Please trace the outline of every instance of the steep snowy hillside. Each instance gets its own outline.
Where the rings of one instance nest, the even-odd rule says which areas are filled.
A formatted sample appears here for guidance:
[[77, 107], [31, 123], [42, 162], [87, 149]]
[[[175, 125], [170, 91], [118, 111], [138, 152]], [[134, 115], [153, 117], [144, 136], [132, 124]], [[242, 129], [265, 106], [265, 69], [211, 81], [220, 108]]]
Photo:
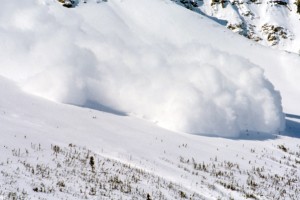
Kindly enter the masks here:
[[169, 0], [110, 0], [106, 1], [90, 0], [86, 1], [28, 0], [4, 0], [0, 9], [0, 199], [153, 199], [297, 199], [300, 194], [300, 136], [299, 103], [300, 57], [295, 54], [269, 49], [233, 33], [212, 20], [190, 11]]
[[172, 0], [189, 9], [199, 13], [205, 15], [232, 30], [248, 38], [266, 46], [299, 54], [300, 50], [300, 0], [231, 0], [227, 1], [221, 0]]
[[[231, 33], [212, 21], [184, 9], [172, 2], [161, 0], [124, 1], [114, 0], [100, 3], [92, 2], [84, 4], [81, 0], [75, 9], [64, 8], [56, 1], [49, 0], [18, 2], [22, 9], [15, 8], [17, 0], [5, 2], [1, 9], [1, 65], [0, 74], [19, 83], [27, 91], [56, 101], [85, 106], [96, 105], [119, 112], [127, 113], [147, 119], [169, 129], [199, 134], [207, 134], [234, 137], [247, 130], [277, 133], [285, 128], [281, 104], [281, 98], [277, 90], [281, 93], [284, 111], [293, 114], [300, 113], [297, 103], [300, 95], [297, 86], [299, 75], [300, 60], [298, 56], [265, 49]], [[266, 79], [261, 68], [265, 69]], [[267, 79], [273, 83], [275, 87]]]
[[246, 133], [237, 139], [228, 139], [213, 137], [207, 137], [167, 131], [145, 121], [131, 117], [102, 112], [95, 110], [51, 102], [23, 93], [11, 82], [0, 78], [0, 138], [0, 199], [77, 199], [191, 199], [195, 200], [204, 199], [295, 199], [299, 198], [300, 174], [299, 170], [300, 164], [300, 125], [296, 118], [287, 121], [287, 128], [283, 136], [253, 132]]

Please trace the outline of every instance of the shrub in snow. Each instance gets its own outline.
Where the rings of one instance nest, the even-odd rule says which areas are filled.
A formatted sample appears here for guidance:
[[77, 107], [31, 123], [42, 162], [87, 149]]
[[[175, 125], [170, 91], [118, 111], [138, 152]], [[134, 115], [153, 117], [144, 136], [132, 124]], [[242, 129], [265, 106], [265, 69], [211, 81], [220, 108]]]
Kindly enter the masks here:
[[296, 0], [295, 3], [297, 7], [297, 13], [299, 13], [300, 15], [300, 0]]
[[89, 163], [91, 167], [93, 172], [95, 171], [95, 163], [94, 158], [95, 157], [91, 156], [89, 162]]

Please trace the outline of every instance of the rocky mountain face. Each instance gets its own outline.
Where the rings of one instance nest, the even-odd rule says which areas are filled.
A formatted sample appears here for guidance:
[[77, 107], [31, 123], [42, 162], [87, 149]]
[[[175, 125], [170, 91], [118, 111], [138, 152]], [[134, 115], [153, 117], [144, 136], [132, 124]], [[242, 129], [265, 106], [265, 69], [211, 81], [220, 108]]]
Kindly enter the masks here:
[[[300, 0], [170, 0], [191, 10], [208, 17], [231, 30], [263, 45], [272, 47], [273, 48], [283, 50], [300, 54]], [[57, 0], [64, 6], [69, 8], [74, 7], [80, 3], [86, 3], [94, 1], [98, 3], [108, 1], [106, 0]]]
[[291, 52], [300, 53], [300, 0], [171, 0], [189, 9], [201, 14], [205, 15], [210, 18], [227, 27], [227, 28], [263, 45], [270, 46], [273, 48], [284, 50]]

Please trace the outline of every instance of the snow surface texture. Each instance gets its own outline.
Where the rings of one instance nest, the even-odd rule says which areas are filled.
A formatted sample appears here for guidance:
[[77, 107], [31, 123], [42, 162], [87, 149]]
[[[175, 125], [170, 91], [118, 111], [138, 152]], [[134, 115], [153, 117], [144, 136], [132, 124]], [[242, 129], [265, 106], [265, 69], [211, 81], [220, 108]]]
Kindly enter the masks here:
[[[0, 78], [0, 152], [0, 199], [23, 199], [30, 200], [45, 199], [49, 200], [66, 199], [74, 200], [79, 199], [103, 200], [132, 199], [145, 200], [148, 193], [152, 199], [172, 200], [177, 199], [207, 200], [252, 199], [268, 200], [272, 199], [287, 200], [297, 200], [300, 194], [300, 137], [300, 116], [289, 116], [285, 136], [260, 133], [246, 133], [237, 139], [210, 137], [174, 132], [158, 127], [151, 123], [131, 116], [121, 116], [95, 110], [65, 104], [55, 103], [23, 92], [9, 81]], [[89, 160], [94, 156], [94, 168]]]
[[[284, 129], [284, 120], [281, 103], [281, 98], [279, 94], [265, 77], [263, 71], [258, 66], [239, 56], [226, 53], [215, 47], [196, 40], [184, 39], [191, 33], [187, 30], [180, 30], [185, 19], [173, 18], [177, 14], [188, 13], [171, 2], [142, 0], [123, 1], [115, 0], [100, 4], [92, 3], [80, 5], [75, 9], [65, 9], [55, 1], [35, 0], [21, 1], [13, 0], [4, 2], [0, 9], [0, 63], [1, 67], [0, 74], [19, 83], [27, 91], [56, 101], [84, 106], [90, 101], [109, 108], [145, 118], [155, 122], [169, 129], [197, 134], [218, 135], [228, 137], [237, 137], [241, 132], [250, 130], [255, 131], [275, 133]], [[187, 16], [197, 17], [192, 13]], [[184, 37], [178, 38], [177, 34]], [[200, 22], [200, 18], [195, 19]]]

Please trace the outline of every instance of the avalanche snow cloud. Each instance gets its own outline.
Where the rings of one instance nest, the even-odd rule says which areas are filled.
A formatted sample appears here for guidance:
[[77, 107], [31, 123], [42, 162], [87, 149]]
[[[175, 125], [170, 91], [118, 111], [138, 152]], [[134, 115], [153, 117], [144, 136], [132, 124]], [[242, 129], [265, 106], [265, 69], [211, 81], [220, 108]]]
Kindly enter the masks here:
[[[0, 9], [0, 74], [19, 83], [27, 91], [59, 102], [83, 105], [91, 101], [105, 106], [153, 121], [169, 129], [197, 134], [216, 135], [227, 137], [236, 137], [242, 132], [248, 130], [276, 133], [284, 128], [284, 121], [280, 95], [265, 77], [262, 70], [247, 60], [218, 50], [211, 46], [205, 45], [198, 41], [185, 42], [185, 38], [168, 40], [167, 36], [173, 37], [184, 30], [177, 26], [175, 16], [187, 12], [173, 4], [169, 4], [160, 0], [133, 0], [127, 1], [111, 0], [106, 3], [97, 3], [80, 4], [76, 9], [65, 9], [55, 1], [45, 0], [5, 0]], [[164, 36], [160, 37], [160, 29], [164, 29]], [[156, 27], [160, 22], [162, 27]]]

